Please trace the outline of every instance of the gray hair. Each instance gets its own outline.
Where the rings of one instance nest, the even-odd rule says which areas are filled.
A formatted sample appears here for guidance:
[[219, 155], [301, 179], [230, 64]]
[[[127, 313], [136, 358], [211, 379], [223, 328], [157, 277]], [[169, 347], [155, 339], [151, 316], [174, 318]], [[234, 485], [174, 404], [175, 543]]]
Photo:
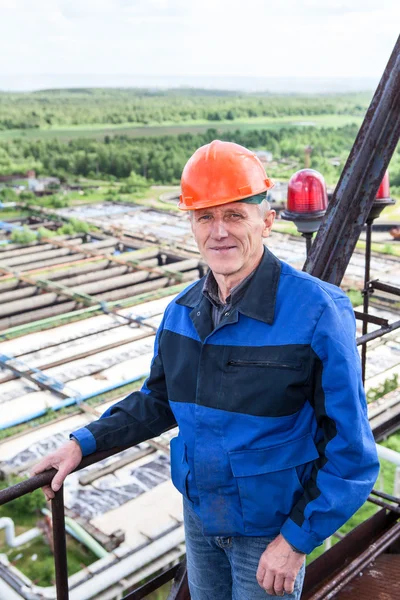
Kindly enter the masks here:
[[271, 208], [269, 201], [265, 198], [258, 206], [260, 213], [262, 218], [265, 219], [268, 212]]

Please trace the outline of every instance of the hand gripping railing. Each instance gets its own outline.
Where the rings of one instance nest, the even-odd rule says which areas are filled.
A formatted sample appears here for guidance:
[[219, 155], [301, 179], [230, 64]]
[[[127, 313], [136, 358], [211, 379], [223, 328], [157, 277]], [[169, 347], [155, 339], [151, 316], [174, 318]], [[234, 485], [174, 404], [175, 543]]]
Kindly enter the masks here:
[[[52, 500], [53, 535], [57, 600], [69, 600], [65, 527], [63, 485]], [[168, 600], [190, 600], [187, 582], [185, 563], [180, 564], [166, 570], [153, 579], [126, 596], [124, 600], [140, 600], [172, 579], [175, 579]], [[51, 469], [21, 482], [6, 489], [0, 491], [0, 506], [36, 490], [50, 483], [56, 473], [56, 469]], [[129, 447], [123, 447], [94, 453], [84, 458], [76, 469], [78, 471], [124, 450]]]

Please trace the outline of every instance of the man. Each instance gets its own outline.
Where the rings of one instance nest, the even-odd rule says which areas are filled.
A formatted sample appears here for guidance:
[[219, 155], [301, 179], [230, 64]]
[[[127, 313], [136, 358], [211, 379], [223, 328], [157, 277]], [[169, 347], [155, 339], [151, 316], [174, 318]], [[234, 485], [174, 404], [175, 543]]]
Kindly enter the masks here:
[[340, 527], [365, 502], [378, 473], [378, 460], [367, 416], [355, 338], [354, 313], [343, 291], [283, 264], [264, 247], [276, 214], [265, 201], [265, 193], [272, 185], [256, 155], [241, 146], [217, 140], [197, 150], [183, 170], [180, 209], [189, 211], [192, 229], [200, 251], [210, 270], [206, 277], [187, 288], [168, 306], [157, 334], [150, 375], [140, 392], [134, 392], [106, 412], [100, 419], [73, 433], [71, 442], [37, 465], [34, 474], [54, 466], [59, 471], [45, 495], [51, 499], [67, 474], [78, 465], [83, 455], [119, 445], [136, 444], [179, 424], [179, 434], [171, 442], [171, 469], [173, 483], [183, 495], [189, 584], [192, 600], [256, 600], [269, 595], [295, 599], [300, 598], [304, 572], [304, 557]]

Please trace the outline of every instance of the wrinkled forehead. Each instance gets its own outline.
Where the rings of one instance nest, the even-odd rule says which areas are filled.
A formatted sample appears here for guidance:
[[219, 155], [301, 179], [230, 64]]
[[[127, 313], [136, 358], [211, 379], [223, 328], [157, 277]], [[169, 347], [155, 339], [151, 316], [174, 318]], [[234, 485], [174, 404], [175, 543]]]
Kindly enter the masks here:
[[234, 201], [236, 202], [227, 203], [215, 206], [199, 209], [191, 212], [198, 216], [205, 213], [210, 214], [222, 214], [235, 212], [239, 212], [243, 214], [255, 214], [259, 212], [257, 205], [238, 201]]

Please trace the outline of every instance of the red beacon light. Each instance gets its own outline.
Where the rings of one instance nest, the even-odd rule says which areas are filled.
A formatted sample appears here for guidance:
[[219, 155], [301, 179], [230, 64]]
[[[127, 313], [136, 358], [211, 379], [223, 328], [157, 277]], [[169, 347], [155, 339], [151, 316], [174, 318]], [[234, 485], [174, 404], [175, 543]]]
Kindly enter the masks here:
[[371, 208], [367, 221], [372, 221], [377, 218], [386, 207], [395, 204], [395, 200], [390, 197], [389, 173], [387, 169], [384, 175], [374, 201]]
[[303, 169], [292, 175], [288, 185], [287, 208], [281, 215], [283, 219], [290, 220], [294, 222], [299, 232], [303, 234], [311, 234], [317, 231], [327, 208], [328, 199], [325, 181], [323, 177], [319, 172], [312, 169]]
[[388, 169], [385, 173], [377, 193], [376, 196], [376, 200], [385, 199], [390, 197], [390, 196], [389, 174]]

